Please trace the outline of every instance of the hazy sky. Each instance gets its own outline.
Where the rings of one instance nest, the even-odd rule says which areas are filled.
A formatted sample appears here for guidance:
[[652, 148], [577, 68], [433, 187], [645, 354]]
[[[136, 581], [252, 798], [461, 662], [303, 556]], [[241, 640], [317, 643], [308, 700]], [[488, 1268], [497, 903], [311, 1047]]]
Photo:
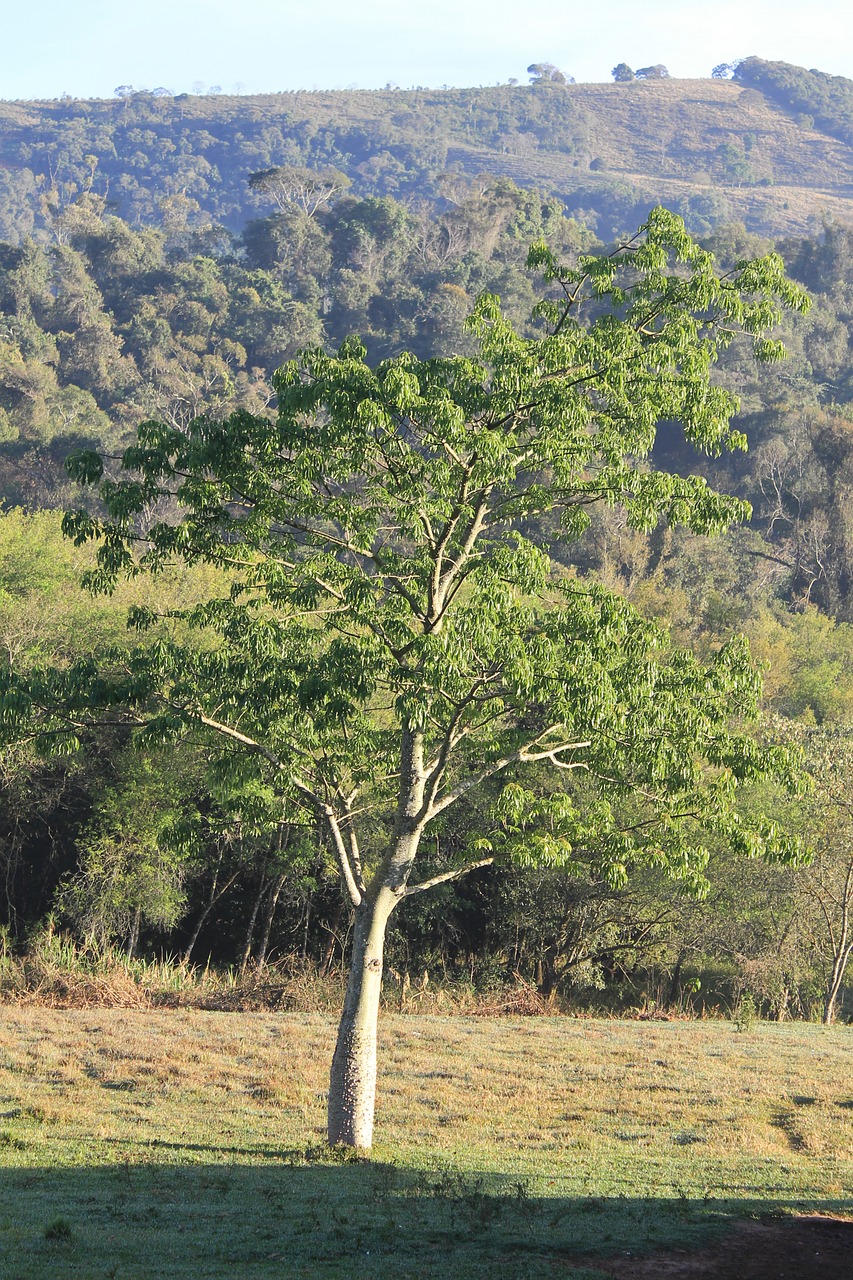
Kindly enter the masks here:
[[549, 60], [580, 81], [608, 81], [613, 64], [624, 60], [634, 67], [663, 62], [675, 77], [708, 76], [713, 65], [753, 54], [853, 77], [853, 20], [848, 0], [745, 0], [719, 0], [712, 4], [686, 0], [581, 0], [275, 0], [10, 0], [4, 2], [0, 98], [110, 96], [117, 85], [190, 91], [196, 82], [254, 93], [297, 88], [380, 87], [389, 81], [401, 86], [486, 85], [516, 77], [524, 84], [528, 63]]

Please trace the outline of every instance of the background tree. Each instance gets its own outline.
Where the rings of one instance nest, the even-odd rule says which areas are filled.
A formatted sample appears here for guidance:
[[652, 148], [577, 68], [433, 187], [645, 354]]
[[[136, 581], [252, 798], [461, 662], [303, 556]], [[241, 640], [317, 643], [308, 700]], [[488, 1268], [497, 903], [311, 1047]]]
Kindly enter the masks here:
[[611, 74], [615, 82], [620, 83], [627, 83], [635, 80], [635, 73], [627, 63], [621, 62], [612, 69]]
[[795, 734], [803, 746], [807, 769], [812, 782], [812, 792], [800, 805], [804, 829], [814, 850], [814, 861], [803, 873], [800, 888], [804, 909], [803, 932], [807, 935], [824, 971], [823, 1023], [830, 1025], [834, 1020], [846, 970], [853, 952], [853, 796], [850, 779], [853, 768], [853, 734], [849, 728], [820, 729], [783, 726], [781, 731]]
[[548, 62], [530, 64], [527, 71], [532, 84], [550, 83], [563, 85], [574, 82], [573, 77], [567, 77], [558, 67]]
[[170, 927], [183, 915], [186, 903], [184, 887], [188, 865], [180, 847], [169, 843], [166, 829], [176, 821], [186, 801], [174, 770], [158, 769], [156, 760], [134, 753], [125, 753], [119, 772], [120, 784], [106, 788], [98, 800], [96, 812], [81, 842], [81, 864], [78, 872], [61, 887], [58, 903], [62, 912], [78, 921], [87, 939], [100, 948], [118, 939], [124, 945], [129, 959], [135, 954], [143, 924], [163, 929]]
[[351, 180], [340, 171], [330, 168], [317, 172], [304, 167], [280, 166], [250, 174], [248, 182], [249, 189], [269, 195], [283, 212], [296, 207], [312, 218], [320, 209], [333, 201], [351, 185]]

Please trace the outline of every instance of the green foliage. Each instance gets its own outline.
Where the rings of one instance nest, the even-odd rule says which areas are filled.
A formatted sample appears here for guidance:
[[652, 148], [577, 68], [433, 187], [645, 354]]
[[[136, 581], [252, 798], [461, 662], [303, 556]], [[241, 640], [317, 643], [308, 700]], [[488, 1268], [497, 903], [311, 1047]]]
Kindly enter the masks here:
[[[524, 343], [559, 321], [561, 281], [555, 274], [537, 327], [529, 318], [543, 285], [524, 265], [526, 245], [541, 238], [581, 278], [594, 242], [589, 228], [564, 216], [570, 208], [606, 235], [633, 220], [638, 190], [612, 173], [615, 155], [635, 169], [654, 114], [661, 137], [652, 141], [669, 175], [708, 174], [679, 207], [692, 231], [703, 236], [745, 207], [732, 187], [766, 177], [774, 116], [757, 93], [718, 85], [719, 109], [737, 120], [706, 146], [678, 86], [628, 85], [604, 95], [632, 126], [630, 139], [613, 132], [612, 116], [596, 117], [606, 177], [587, 172], [588, 93], [544, 80], [536, 86], [436, 94], [308, 95], [261, 100], [198, 99], [169, 102], [134, 93], [120, 103], [30, 107], [28, 121], [10, 104], [0, 221], [15, 244], [0, 251], [0, 491], [14, 504], [68, 503], [60, 462], [72, 445], [117, 454], [150, 418], [185, 433], [195, 414], [272, 419], [269, 375], [301, 347], [338, 351], [350, 331], [364, 336], [370, 370], [412, 351], [417, 373], [433, 354], [478, 360], [480, 338], [465, 321], [482, 290], [501, 296], [501, 316]], [[721, 489], [754, 508], [749, 528], [712, 546], [691, 532], [644, 531], [664, 498], [677, 518], [677, 493], [629, 489], [630, 509], [601, 502], [510, 511], [522, 536], [552, 556], [543, 612], [568, 600], [579, 619], [577, 585], [593, 579], [657, 617], [670, 638], [648, 638], [653, 665], [692, 645], [709, 665], [734, 632], [745, 629], [765, 672], [766, 698], [775, 709], [828, 726], [845, 721], [852, 696], [847, 638], [853, 570], [849, 412], [850, 244], [845, 229], [831, 224], [812, 240], [779, 246], [792, 274], [816, 295], [810, 317], [776, 327], [792, 355], [783, 373], [751, 362], [749, 334], [720, 342], [707, 368], [715, 394], [741, 399], [729, 432], [699, 456], [676, 424], [657, 422], [654, 450], [639, 469], [701, 477], [710, 496], [699, 512], [700, 483], [688, 495], [702, 528]], [[112, 598], [86, 599], [72, 584], [94, 550], [61, 543], [56, 518], [11, 512], [2, 521], [1, 641], [15, 666], [61, 669], [40, 691], [51, 699], [72, 686], [80, 726], [60, 726], [39, 760], [29, 744], [3, 762], [0, 852], [14, 937], [53, 903], [57, 879], [80, 872], [84, 839], [94, 838], [97, 805], [116, 780], [105, 757], [122, 762], [124, 738], [100, 747], [91, 735], [103, 713], [121, 720], [118, 736], [132, 731], [127, 708], [103, 707], [118, 691], [128, 605], [163, 669], [180, 667], [186, 646], [240, 653], [236, 626], [226, 640], [188, 602], [229, 596], [230, 578], [201, 563], [124, 583]], [[433, 873], [488, 855], [500, 859], [520, 896], [534, 854], [574, 884], [624, 894], [596, 877], [653, 861], [654, 834], [628, 859], [618, 846], [622, 825], [649, 818], [616, 794], [598, 809], [574, 769], [534, 781], [512, 770], [512, 783], [528, 794], [528, 812], [509, 822], [492, 783], [443, 824]], [[282, 812], [277, 783], [207, 742], [212, 768], [191, 799], [205, 811], [193, 829], [185, 889], [192, 918], [201, 914], [209, 887], [234, 884], [214, 913], [222, 956], [238, 955], [256, 887], [275, 860], [261, 834]], [[280, 945], [293, 946], [304, 899], [308, 948], [321, 960], [338, 905], [324, 878], [330, 855], [311, 828], [292, 827], [309, 840], [315, 862], [295, 870], [282, 899]], [[442, 933], [442, 962], [463, 965], [466, 952], [492, 946], [484, 901], [465, 916], [467, 899], [452, 884], [441, 891], [456, 930]], [[730, 226], [707, 244], [727, 271], [773, 246]], [[527, 607], [521, 571], [538, 591], [543, 576], [528, 548], [506, 546], [512, 589]], [[362, 837], [372, 859], [388, 838], [388, 811], [378, 793]], [[195, 734], [193, 726], [161, 709], [148, 728], [153, 743]], [[612, 295], [588, 296], [583, 301], [584, 329], [610, 308]], [[215, 679], [213, 658], [190, 658], [185, 681]], [[597, 617], [619, 635], [624, 624], [603, 593]], [[95, 657], [109, 677], [89, 702], [93, 669], [80, 662]], [[707, 850], [717, 860], [715, 841], [686, 829], [679, 838]], [[693, 269], [679, 266], [686, 299], [700, 295]], [[795, 902], [794, 878], [774, 881], [781, 901]], [[57, 178], [37, 183], [36, 169], [48, 156]], [[755, 445], [748, 455], [729, 451], [741, 432]], [[151, 673], [140, 656], [135, 677], [140, 695]], [[108, 189], [133, 226], [104, 207]], [[185, 935], [173, 928], [163, 945], [182, 949]], [[666, 142], [672, 109], [680, 112], [677, 137]], [[516, 183], [479, 172], [497, 166], [514, 175]], [[502, 943], [489, 963], [509, 972]], [[215, 224], [238, 230], [254, 217], [239, 243]], [[365, 713], [374, 726], [380, 707], [378, 692]], [[625, 898], [624, 934], [630, 935], [633, 906]], [[587, 833], [599, 822], [606, 853]], [[307, 812], [296, 805], [287, 816], [302, 824]], [[746, 924], [737, 945], [751, 955]], [[363, 587], [349, 583], [348, 605]]]
[[167, 836], [188, 803], [187, 789], [193, 775], [182, 777], [160, 759], [125, 754], [116, 771], [121, 783], [105, 789], [96, 801], [96, 815], [80, 840], [80, 870], [61, 887], [57, 904], [60, 910], [77, 923], [86, 938], [101, 947], [117, 939], [129, 940], [129, 950], [134, 949], [141, 924], [167, 930], [179, 920], [186, 909], [185, 883], [189, 868], [180, 846], [170, 845]]
[[736, 81], [760, 90], [792, 112], [808, 114], [817, 127], [849, 143], [853, 138], [853, 80], [840, 76], [833, 76], [815, 69], [809, 70], [782, 62], [771, 62], [755, 57], [749, 57], [737, 63], [733, 71]]
[[[419, 360], [409, 353], [371, 367], [354, 339], [332, 356], [316, 349], [278, 371], [278, 420], [237, 413], [221, 424], [203, 417], [183, 431], [151, 421], [122, 459], [127, 479], [103, 478], [91, 453], [71, 460], [73, 476], [98, 483], [106, 520], [81, 510], [66, 517], [65, 529], [79, 544], [100, 543], [90, 586], [109, 591], [124, 572], [158, 572], [175, 557], [233, 570], [231, 594], [176, 613], [191, 630], [213, 634], [205, 647], [168, 637], [129, 653], [112, 673], [85, 666], [42, 679], [38, 700], [12, 677], [7, 695], [24, 721], [52, 698], [70, 707], [128, 705], [143, 722], [146, 741], [172, 742], [200, 732], [221, 745], [217, 776], [231, 786], [270, 786], [291, 815], [318, 810], [351, 824], [346, 798], [363, 791], [379, 812], [391, 810], [408, 734], [416, 734], [429, 768], [424, 802], [433, 817], [493, 776], [540, 760], [590, 778], [601, 797], [637, 793], [649, 802], [646, 817], [625, 829], [600, 808], [581, 816], [565, 795], [550, 801], [505, 789], [494, 814], [496, 851], [532, 861], [567, 863], [596, 827], [598, 857], [612, 883], [622, 884], [632, 861], [647, 857], [701, 888], [707, 855], [693, 828], [716, 826], [745, 853], [783, 853], [784, 841], [775, 825], [744, 827], [732, 808], [740, 781], [786, 765], [783, 756], [763, 753], [728, 721], [757, 710], [758, 684], [742, 643], [728, 644], [706, 668], [601, 586], [553, 574], [545, 549], [523, 532], [530, 522], [556, 515], [569, 542], [582, 534], [590, 504], [621, 505], [633, 527], [650, 530], [663, 518], [701, 532], [718, 531], [744, 512], [743, 504], [715, 492], [705, 484], [647, 466], [660, 419], [680, 421], [688, 441], [711, 454], [744, 443], [729, 423], [736, 401], [708, 381], [713, 362], [741, 328], [761, 359], [779, 357], [763, 334], [778, 316], [776, 298], [803, 310], [805, 296], [785, 280], [778, 257], [749, 262], [723, 280], [677, 219], [657, 209], [637, 237], [610, 256], [582, 258], [577, 268], [562, 268], [543, 245], [530, 256], [563, 296], [538, 308], [551, 330], [537, 339], [518, 335], [489, 294], [481, 297], [469, 321], [477, 356]], [[149, 525], [138, 561], [137, 517], [168, 495], [181, 505], [183, 517]], [[597, 305], [591, 323], [576, 319], [584, 295]], [[131, 621], [145, 630], [157, 615], [135, 610]]]
[[735, 1015], [735, 1026], [738, 1032], [745, 1033], [753, 1030], [758, 1014], [758, 1009], [754, 996], [746, 990], [742, 995], [738, 1003]]

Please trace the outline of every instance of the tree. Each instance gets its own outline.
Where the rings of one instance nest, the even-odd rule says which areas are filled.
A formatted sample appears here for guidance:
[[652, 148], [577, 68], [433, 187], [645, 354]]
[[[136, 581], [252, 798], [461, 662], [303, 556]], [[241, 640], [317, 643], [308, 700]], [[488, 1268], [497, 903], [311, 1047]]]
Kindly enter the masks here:
[[129, 959], [135, 954], [142, 923], [164, 928], [172, 926], [184, 913], [186, 902], [184, 886], [188, 867], [180, 849], [164, 838], [167, 827], [175, 822], [182, 797], [172, 771], [157, 767], [157, 761], [135, 754], [135, 759], [125, 755], [118, 769], [120, 782], [107, 787], [97, 801], [96, 814], [81, 842], [81, 863], [78, 872], [60, 886], [59, 907], [82, 927], [88, 941], [101, 945], [123, 938]]
[[[91, 587], [108, 591], [123, 573], [156, 572], [175, 557], [223, 566], [234, 576], [231, 594], [173, 614], [175, 633], [126, 653], [112, 665], [7, 677], [3, 707], [13, 728], [40, 718], [56, 749], [73, 749], [80, 724], [108, 706], [141, 727], [143, 741], [208, 741], [220, 791], [230, 785], [262, 794], [272, 818], [321, 823], [354, 912], [351, 970], [331, 1073], [328, 1128], [329, 1142], [371, 1146], [376, 1075], [376, 1030], [387, 920], [401, 901], [494, 862], [573, 868], [575, 853], [595, 844], [598, 874], [621, 886], [634, 866], [656, 864], [701, 892], [708, 831], [719, 831], [741, 852], [784, 852], [774, 824], [743, 825], [734, 807], [740, 781], [785, 765], [731, 722], [755, 713], [759, 682], [741, 640], [723, 646], [708, 666], [668, 646], [666, 634], [601, 585], [551, 565], [548, 540], [581, 537], [591, 504], [622, 504], [633, 527], [650, 530], [663, 518], [708, 533], [745, 513], [743, 502], [711, 491], [702, 479], [657, 472], [648, 463], [659, 421], [680, 422], [690, 443], [712, 453], [744, 443], [730, 425], [735, 398], [709, 381], [713, 360], [740, 328], [751, 335], [757, 357], [773, 360], [781, 349], [764, 335], [778, 315], [776, 298], [799, 310], [807, 305], [773, 254], [722, 277], [676, 216], [657, 208], [637, 235], [611, 253], [562, 268], [542, 244], [529, 257], [562, 298], [540, 304], [541, 337], [519, 337], [491, 295], [481, 296], [469, 321], [478, 356], [420, 360], [407, 353], [370, 368], [360, 342], [347, 340], [336, 354], [311, 350], [277, 372], [278, 419], [237, 412], [223, 423], [200, 417], [183, 430], [148, 422], [123, 456], [121, 477], [107, 477], [97, 454], [80, 453], [69, 465], [77, 480], [96, 484], [107, 515], [70, 512], [64, 527], [78, 542], [100, 542]], [[415, 870], [425, 833], [451, 810], [478, 805], [478, 834], [444, 867], [418, 880]], [[522, 782], [530, 764], [551, 766], [554, 791], [535, 794]], [[142, 630], [159, 622], [154, 610], [136, 607], [130, 621]], [[168, 494], [178, 515], [151, 523]], [[210, 635], [205, 645], [186, 643], [187, 627]], [[634, 797], [631, 821], [620, 822], [625, 797]]]
[[712, 78], [723, 79], [728, 79], [733, 75], [736, 64], [728, 63], [722, 63], [714, 66], [711, 73]]
[[268, 194], [283, 212], [297, 207], [311, 217], [322, 207], [330, 203], [351, 185], [349, 177], [334, 168], [328, 168], [320, 172], [298, 166], [280, 166], [249, 174], [248, 185], [250, 190]]
[[531, 84], [551, 83], [563, 85], [574, 83], [574, 78], [566, 75], [553, 64], [546, 62], [531, 64], [527, 69]]
[[669, 70], [662, 64], [656, 64], [646, 67], [638, 68], [635, 74], [637, 79], [660, 79], [669, 78]]
[[615, 82], [620, 83], [627, 83], [635, 80], [635, 73], [627, 63], [621, 62], [612, 69], [611, 74]]
[[811, 792], [801, 804], [803, 823], [814, 851], [814, 860], [802, 875], [803, 896], [813, 909], [806, 913], [806, 931], [823, 970], [824, 988], [822, 1019], [827, 1026], [833, 1023], [846, 972], [853, 950], [853, 795], [850, 788], [851, 769], [853, 765], [853, 735], [849, 728], [818, 729], [785, 724], [784, 731], [789, 735], [793, 733], [803, 746], [807, 770], [813, 784]]

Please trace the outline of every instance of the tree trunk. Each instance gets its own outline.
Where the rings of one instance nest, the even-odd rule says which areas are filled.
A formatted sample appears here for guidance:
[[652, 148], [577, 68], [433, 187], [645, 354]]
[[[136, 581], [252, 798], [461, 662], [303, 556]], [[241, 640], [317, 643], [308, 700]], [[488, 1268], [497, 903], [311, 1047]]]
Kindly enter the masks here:
[[671, 976], [669, 987], [665, 1001], [666, 1007], [670, 1009], [679, 1004], [681, 999], [681, 975], [684, 962], [686, 958], [686, 952], [682, 951], [678, 956], [673, 970]]
[[241, 976], [245, 974], [250, 960], [255, 926], [262, 899], [267, 886], [267, 880], [266, 873], [262, 873], [258, 893], [255, 898], [247, 929], [243, 954], [241, 959], [240, 972]]
[[303, 924], [301, 952], [300, 957], [303, 962], [307, 961], [309, 929], [311, 917], [312, 899], [312, 895], [310, 891], [306, 896], [305, 911], [305, 915]]
[[388, 919], [406, 889], [409, 874], [415, 859], [424, 825], [423, 810], [426, 772], [423, 761], [423, 733], [407, 725], [403, 731], [398, 809], [394, 839], [373, 880], [356, 904], [351, 966], [330, 1077], [327, 1132], [330, 1145], [343, 1145], [366, 1150], [372, 1145], [377, 1069], [377, 1026], [382, 977], [385, 933]]
[[240, 874], [238, 870], [219, 887], [217, 877], [214, 877], [207, 903], [199, 914], [183, 955], [183, 964], [189, 964], [192, 954], [201, 932], [203, 926], [214, 906], [236, 880]]
[[331, 1071], [328, 1105], [328, 1142], [368, 1150], [372, 1144], [377, 1066], [377, 1025], [382, 976], [384, 943], [387, 921], [399, 898], [392, 890], [384, 886], [374, 895], [369, 894], [356, 910], [352, 958], [346, 994]]
[[265, 965], [273, 921], [279, 896], [287, 878], [287, 873], [282, 873], [277, 878], [271, 888], [267, 904], [264, 920], [260, 945], [256, 958], [256, 965], [258, 969], [263, 969]]
[[850, 947], [835, 956], [830, 980], [825, 1001], [822, 1020], [824, 1025], [831, 1025], [834, 1020], [837, 999], [842, 986], [844, 975], [850, 956]]
[[[327, 975], [331, 970], [335, 949], [338, 943], [337, 929], [344, 915], [344, 902], [342, 897], [336, 907], [331, 924], [328, 928], [329, 940], [320, 965], [320, 974]], [[342, 943], [342, 952], [346, 951]]]
[[126, 954], [128, 960], [133, 958], [137, 947], [141, 922], [141, 907], [137, 907], [133, 919], [128, 941]]

